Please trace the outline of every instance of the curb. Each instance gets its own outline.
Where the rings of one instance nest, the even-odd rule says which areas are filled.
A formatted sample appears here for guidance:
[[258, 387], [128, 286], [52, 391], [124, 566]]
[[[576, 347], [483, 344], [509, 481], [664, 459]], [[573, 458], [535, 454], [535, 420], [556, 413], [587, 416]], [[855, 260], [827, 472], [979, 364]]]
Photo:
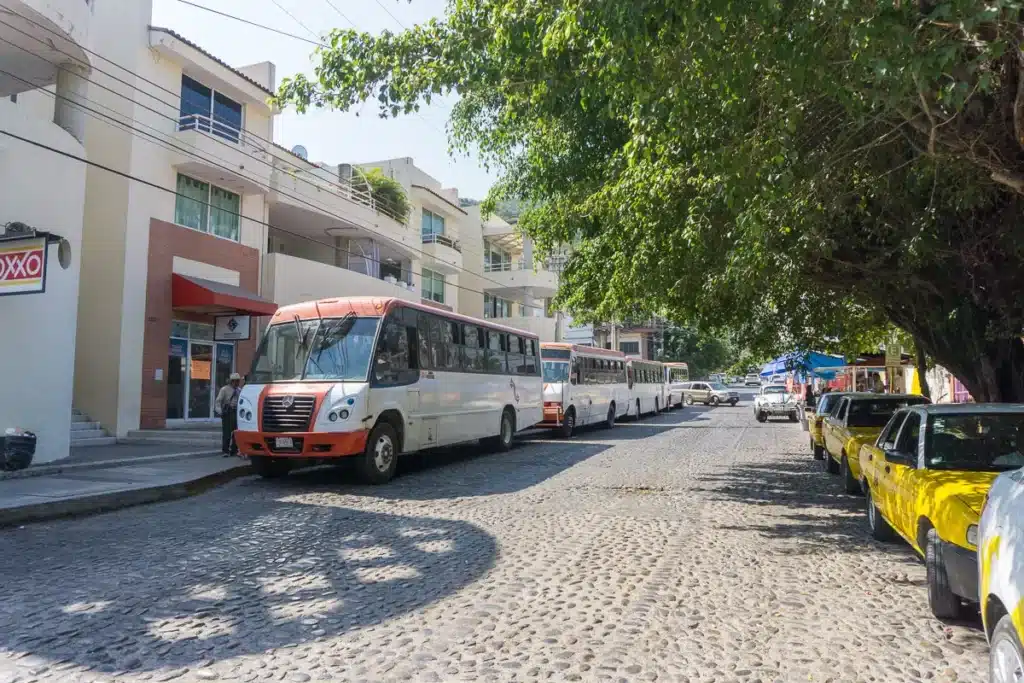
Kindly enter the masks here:
[[246, 463], [189, 481], [150, 487], [118, 491], [5, 509], [0, 509], [0, 528], [28, 523], [103, 513], [129, 507], [184, 498], [200, 494], [236, 479], [252, 473], [251, 465]]
[[95, 469], [105, 469], [196, 457], [219, 453], [219, 449], [214, 448], [210, 450], [178, 452], [131, 458], [121, 458], [82, 463], [50, 464], [41, 465], [11, 472], [0, 472], [0, 482], [4, 481]]

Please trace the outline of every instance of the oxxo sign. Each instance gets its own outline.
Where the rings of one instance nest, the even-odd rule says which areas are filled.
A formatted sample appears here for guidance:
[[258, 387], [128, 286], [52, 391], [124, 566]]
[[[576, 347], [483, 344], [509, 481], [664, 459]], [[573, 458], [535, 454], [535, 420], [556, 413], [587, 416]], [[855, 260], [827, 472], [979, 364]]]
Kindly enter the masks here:
[[0, 296], [5, 295], [40, 293], [45, 291], [47, 248], [46, 237], [8, 242], [0, 242]]

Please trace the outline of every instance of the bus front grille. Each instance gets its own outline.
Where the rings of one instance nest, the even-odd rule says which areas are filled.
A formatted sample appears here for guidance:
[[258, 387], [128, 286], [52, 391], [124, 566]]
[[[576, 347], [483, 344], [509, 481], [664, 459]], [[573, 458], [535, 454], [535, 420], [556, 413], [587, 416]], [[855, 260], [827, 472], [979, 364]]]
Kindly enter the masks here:
[[315, 403], [315, 396], [280, 396], [274, 395], [265, 397], [262, 412], [262, 432], [303, 432], [308, 431], [313, 414]]

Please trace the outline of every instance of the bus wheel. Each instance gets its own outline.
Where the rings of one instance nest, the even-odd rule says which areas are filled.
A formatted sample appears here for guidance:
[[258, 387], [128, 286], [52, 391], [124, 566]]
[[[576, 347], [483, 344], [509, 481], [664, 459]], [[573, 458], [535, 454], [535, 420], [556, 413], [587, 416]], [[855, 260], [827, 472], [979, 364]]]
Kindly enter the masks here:
[[641, 405], [640, 399], [636, 399], [636, 420], [638, 421], [642, 418]]
[[394, 475], [397, 467], [398, 451], [398, 439], [394, 428], [386, 422], [379, 422], [371, 432], [359, 464], [359, 470], [360, 478], [367, 483], [374, 484], [382, 484], [388, 482]]
[[515, 418], [511, 408], [505, 408], [501, 416], [498, 436], [489, 438], [485, 440], [486, 444], [490, 447], [501, 452], [505, 452], [510, 450], [514, 439], [515, 429]]
[[254, 472], [263, 478], [270, 479], [280, 478], [286, 476], [289, 472], [291, 468], [291, 463], [287, 460], [279, 458], [274, 458], [266, 456], [251, 456], [249, 461]]
[[570, 407], [568, 411], [564, 414], [562, 424], [560, 428], [559, 433], [562, 438], [571, 438], [575, 425], [575, 413], [574, 408]]
[[615, 405], [613, 401], [609, 406], [608, 412], [604, 426], [607, 428], [610, 428], [614, 426], [616, 417], [615, 410]]

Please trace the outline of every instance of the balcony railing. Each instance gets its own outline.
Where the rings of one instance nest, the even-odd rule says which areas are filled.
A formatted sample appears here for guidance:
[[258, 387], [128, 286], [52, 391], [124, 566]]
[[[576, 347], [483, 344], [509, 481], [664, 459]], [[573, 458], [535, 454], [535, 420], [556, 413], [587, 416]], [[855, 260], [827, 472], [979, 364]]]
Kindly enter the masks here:
[[217, 136], [228, 141], [247, 147], [251, 151], [266, 153], [267, 149], [263, 143], [246, 132], [230, 124], [219, 121], [206, 115], [196, 114], [187, 114], [179, 117], [178, 131], [196, 130]]
[[433, 233], [422, 235], [422, 244], [440, 244], [448, 247], [460, 253], [462, 250], [458, 240], [455, 240], [443, 234]]
[[534, 266], [521, 259], [515, 262], [490, 263], [484, 262], [484, 272], [500, 272], [523, 271], [551, 270], [547, 261], [540, 264], [538, 268], [534, 268]]

